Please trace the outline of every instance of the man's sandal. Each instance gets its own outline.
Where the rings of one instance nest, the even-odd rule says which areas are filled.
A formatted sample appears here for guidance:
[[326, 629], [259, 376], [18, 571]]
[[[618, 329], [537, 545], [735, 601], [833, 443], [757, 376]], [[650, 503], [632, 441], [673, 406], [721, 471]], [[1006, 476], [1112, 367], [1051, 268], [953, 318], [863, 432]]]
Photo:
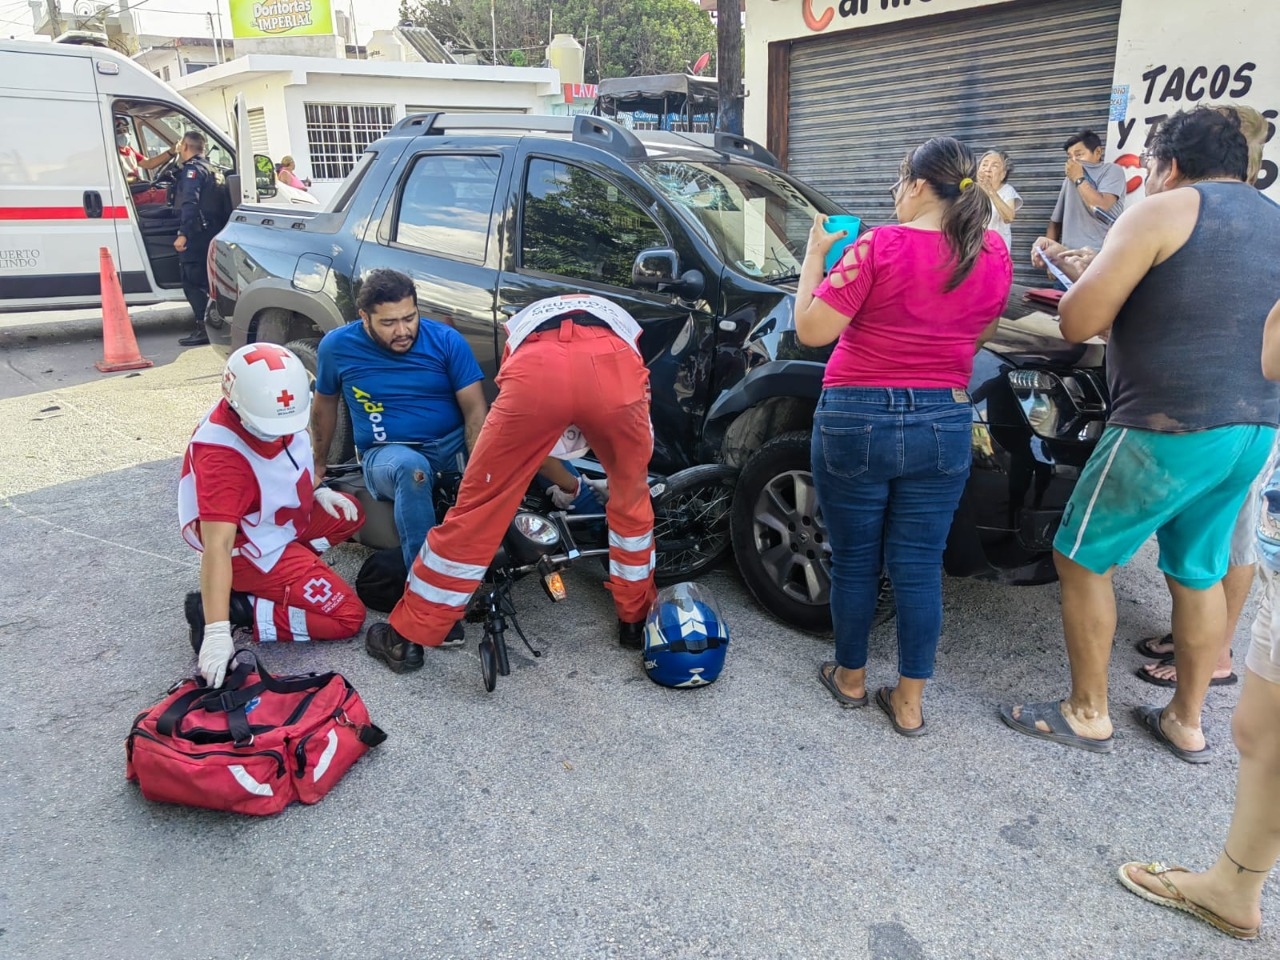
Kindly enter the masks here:
[[[1160, 660], [1172, 656], [1173, 635], [1169, 633], [1162, 636], [1149, 637], [1138, 640], [1135, 644], [1135, 649], [1144, 656]], [[1170, 648], [1162, 651], [1155, 649], [1156, 645], [1166, 646]]]
[[[1169, 866], [1161, 862], [1142, 863], [1134, 861], [1123, 864], [1118, 870], [1118, 880], [1130, 891], [1149, 902], [1183, 911], [1209, 924], [1231, 937], [1242, 940], [1256, 940], [1260, 933], [1260, 925], [1249, 928], [1240, 927], [1230, 923], [1212, 911], [1187, 899], [1166, 875], [1179, 872], [1192, 872], [1181, 866]], [[1135, 882], [1128, 874], [1129, 868], [1137, 868], [1158, 879], [1167, 891], [1167, 895], [1160, 895]]]

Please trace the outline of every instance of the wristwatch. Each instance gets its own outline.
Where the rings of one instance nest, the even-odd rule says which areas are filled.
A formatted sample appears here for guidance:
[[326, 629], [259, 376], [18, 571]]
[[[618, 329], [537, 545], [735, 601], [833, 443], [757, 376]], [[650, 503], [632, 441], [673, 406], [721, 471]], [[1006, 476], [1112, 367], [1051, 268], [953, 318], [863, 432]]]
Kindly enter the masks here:
[[1074, 186], [1078, 186], [1084, 182], [1087, 178], [1082, 175], [1081, 177], [1075, 179], [1073, 182]]

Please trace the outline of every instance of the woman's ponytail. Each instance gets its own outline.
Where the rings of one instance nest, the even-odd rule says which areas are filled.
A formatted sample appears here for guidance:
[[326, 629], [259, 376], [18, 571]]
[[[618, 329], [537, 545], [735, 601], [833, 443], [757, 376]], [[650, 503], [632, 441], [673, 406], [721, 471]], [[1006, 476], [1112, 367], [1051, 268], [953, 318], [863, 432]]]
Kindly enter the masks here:
[[977, 166], [973, 153], [955, 138], [944, 137], [931, 139], [917, 149], [909, 159], [910, 175], [925, 180], [946, 206], [942, 221], [942, 231], [954, 259], [952, 274], [944, 289], [949, 292], [959, 286], [971, 273], [985, 244], [987, 227], [991, 217], [991, 203], [985, 192], [976, 184]]

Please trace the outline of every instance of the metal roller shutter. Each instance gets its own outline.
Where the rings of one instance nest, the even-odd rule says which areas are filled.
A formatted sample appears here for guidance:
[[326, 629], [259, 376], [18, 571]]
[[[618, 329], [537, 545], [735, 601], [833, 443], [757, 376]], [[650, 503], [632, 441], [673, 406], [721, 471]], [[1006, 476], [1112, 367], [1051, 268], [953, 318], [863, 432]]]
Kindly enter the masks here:
[[1044, 275], [1030, 267], [1028, 250], [1047, 225], [1063, 178], [1064, 154], [1060, 145], [1071, 133], [1088, 126], [1105, 137], [1120, 13], [1120, 0], [1057, 0], [982, 7], [964, 14], [913, 19], [886, 27], [851, 31], [793, 45], [790, 66], [788, 169], [873, 225], [895, 221], [890, 191], [905, 153], [931, 136], [950, 135], [962, 140], [976, 152], [995, 147], [1010, 153], [1015, 170], [1009, 179], [1025, 200], [1013, 227], [1013, 248], [1018, 280], [1044, 282]]

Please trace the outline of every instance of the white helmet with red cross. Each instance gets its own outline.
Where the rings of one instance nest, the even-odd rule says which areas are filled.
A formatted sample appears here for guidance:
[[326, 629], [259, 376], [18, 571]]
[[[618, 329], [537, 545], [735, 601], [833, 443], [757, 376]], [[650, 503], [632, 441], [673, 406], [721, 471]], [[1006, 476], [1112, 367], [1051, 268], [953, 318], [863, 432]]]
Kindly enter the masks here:
[[300, 359], [288, 349], [271, 343], [253, 343], [240, 348], [229, 357], [225, 366], [222, 383], [223, 395], [251, 433], [266, 437], [280, 437], [296, 433], [308, 426], [311, 398], [309, 376]]

